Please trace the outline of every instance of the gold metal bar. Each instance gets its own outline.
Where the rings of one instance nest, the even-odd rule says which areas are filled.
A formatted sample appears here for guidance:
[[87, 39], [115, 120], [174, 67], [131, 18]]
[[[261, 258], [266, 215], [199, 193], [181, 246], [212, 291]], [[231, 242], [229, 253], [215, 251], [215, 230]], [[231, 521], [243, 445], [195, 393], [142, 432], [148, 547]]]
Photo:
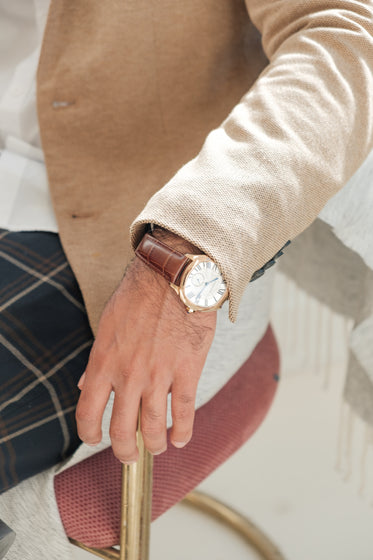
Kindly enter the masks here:
[[[73, 539], [69, 539], [71, 543], [106, 560], [149, 560], [150, 529], [152, 504], [153, 457], [145, 448], [141, 432], [141, 406], [138, 420], [137, 441], [139, 456], [137, 463], [122, 466], [121, 520], [120, 535], [120, 551], [113, 548], [100, 549], [89, 547]], [[184, 498], [183, 503], [193, 506], [213, 516], [234, 530], [262, 555], [263, 560], [286, 560], [275, 544], [255, 525], [247, 518], [220, 501], [198, 491], [193, 491]]]
[[141, 560], [148, 560], [149, 558], [150, 535], [152, 508], [152, 496], [153, 474], [153, 455], [144, 448], [143, 477], [143, 502], [140, 535], [141, 556]]
[[139, 451], [139, 458], [136, 463], [129, 465], [122, 464], [121, 501], [120, 550], [113, 548], [97, 548], [89, 547], [80, 542], [73, 539], [69, 539], [71, 543], [95, 555], [108, 560], [148, 560], [149, 556], [150, 526], [151, 521], [152, 501], [153, 456], [145, 449], [141, 431], [141, 405], [139, 409], [137, 436], [137, 443]]
[[[219, 520], [238, 534], [252, 547], [256, 549], [264, 560], [285, 560], [285, 558], [276, 545], [254, 524], [247, 518], [222, 502], [211, 497], [199, 491], [193, 491], [186, 496], [182, 502], [192, 506], [214, 517]], [[148, 521], [151, 514], [151, 501], [144, 499], [149, 491], [149, 480], [146, 490], [141, 500], [143, 504], [142, 530], [140, 531], [139, 552], [138, 560], [147, 560], [149, 552], [149, 539], [146, 532], [149, 526]], [[107, 549], [96, 549], [88, 547], [72, 539], [68, 539], [74, 544], [98, 556], [107, 560], [114, 560], [123, 559], [120, 555], [122, 552], [113, 548]], [[148, 464], [143, 472], [145, 475], [145, 480], [151, 470], [152, 460], [151, 454], [148, 455]], [[128, 557], [124, 556], [125, 560], [128, 558], [134, 559], [136, 557]]]
[[139, 411], [137, 438], [137, 443], [139, 451], [139, 458], [137, 462], [131, 465], [123, 465], [122, 470], [121, 524], [120, 539], [120, 560], [148, 560], [149, 554], [150, 525], [151, 517], [152, 487], [152, 456], [145, 448], [141, 432], [141, 405]]
[[141, 449], [139, 449], [139, 458], [136, 464], [128, 466], [128, 503], [126, 504], [126, 515], [124, 518], [124, 510], [122, 513], [122, 525], [125, 525], [126, 529], [125, 534], [125, 542], [121, 546], [121, 553], [120, 560], [140, 560], [140, 527], [141, 505], [141, 496], [139, 490], [139, 482], [141, 481], [142, 463], [143, 458]]
[[128, 518], [129, 496], [129, 485], [130, 475], [129, 471], [130, 465], [124, 465], [123, 463], [121, 474], [122, 474], [121, 483], [121, 514], [120, 537], [120, 560], [122, 560], [125, 558], [127, 542], [128, 539], [127, 534], [128, 530], [127, 526]]
[[285, 558], [275, 544], [255, 525], [247, 518], [238, 512], [234, 510], [222, 502], [211, 497], [199, 491], [193, 491], [186, 496], [182, 502], [195, 507], [213, 516], [230, 527], [238, 533], [253, 547], [261, 554], [264, 560], [285, 560]]
[[103, 548], [101, 549], [89, 547], [78, 541], [74, 539], [70, 538], [69, 537], [69, 541], [74, 545], [95, 555], [106, 560], [118, 560], [120, 557], [120, 551], [113, 548]]

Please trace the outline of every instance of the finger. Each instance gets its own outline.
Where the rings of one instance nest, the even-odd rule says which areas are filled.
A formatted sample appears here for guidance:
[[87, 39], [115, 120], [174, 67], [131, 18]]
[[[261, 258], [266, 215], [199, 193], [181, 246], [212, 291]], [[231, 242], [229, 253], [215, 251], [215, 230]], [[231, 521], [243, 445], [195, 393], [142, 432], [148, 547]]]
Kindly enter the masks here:
[[196, 384], [185, 383], [182, 378], [173, 384], [171, 394], [171, 408], [173, 424], [171, 432], [171, 443], [176, 447], [184, 447], [192, 437], [195, 409]]
[[81, 440], [88, 445], [96, 445], [101, 441], [102, 437], [101, 427], [103, 414], [111, 392], [112, 388], [111, 384], [104, 379], [100, 379], [96, 376], [90, 375], [86, 373], [76, 411], [76, 417], [78, 434]]
[[141, 416], [141, 430], [145, 446], [152, 454], [157, 455], [167, 450], [167, 388], [156, 390], [143, 395], [142, 399]]
[[136, 438], [136, 433], [138, 422], [138, 414], [141, 396], [141, 392], [129, 387], [128, 385], [122, 385], [122, 388], [116, 390], [115, 395], [111, 421], [110, 428], [110, 435], [113, 451], [116, 457], [123, 463], [129, 464], [138, 461], [138, 452]]

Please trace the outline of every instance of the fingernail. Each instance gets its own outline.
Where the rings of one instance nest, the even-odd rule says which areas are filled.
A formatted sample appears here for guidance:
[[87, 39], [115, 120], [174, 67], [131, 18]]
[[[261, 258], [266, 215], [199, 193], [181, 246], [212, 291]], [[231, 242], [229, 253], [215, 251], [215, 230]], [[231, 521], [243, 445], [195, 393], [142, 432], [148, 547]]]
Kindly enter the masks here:
[[128, 461], [120, 461], [121, 463], [125, 465], [129, 465], [133, 464], [137, 462], [137, 458], [136, 460]]
[[96, 446], [101, 442], [93, 443], [89, 443], [85, 442], [86, 445], [92, 447]]
[[182, 442], [172, 442], [175, 447], [180, 448], [185, 446], [188, 442], [186, 441]]
[[79, 389], [82, 389], [83, 386], [86, 373], [84, 372], [79, 381], [77, 385]]
[[167, 447], [166, 447], [160, 451], [154, 452], [153, 451], [152, 455], [159, 455], [163, 453], [167, 450]]

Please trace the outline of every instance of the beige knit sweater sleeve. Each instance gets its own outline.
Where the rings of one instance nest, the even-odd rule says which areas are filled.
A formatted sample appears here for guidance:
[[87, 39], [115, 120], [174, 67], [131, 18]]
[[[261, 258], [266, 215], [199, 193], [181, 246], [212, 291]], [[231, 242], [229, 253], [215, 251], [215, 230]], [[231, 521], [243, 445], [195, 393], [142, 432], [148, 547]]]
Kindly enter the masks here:
[[151, 198], [145, 208], [131, 226], [131, 241], [135, 247], [144, 231], [144, 224], [151, 222], [161, 225], [191, 241], [218, 263], [228, 284], [230, 296], [230, 319], [235, 320], [241, 296], [254, 271], [263, 266], [282, 246], [309, 226], [329, 199], [343, 186], [363, 161], [373, 145], [373, 0], [246, 0], [249, 16], [262, 34], [263, 47], [270, 62], [253, 86], [233, 109], [221, 126], [208, 135], [198, 156], [183, 166], [169, 182]]

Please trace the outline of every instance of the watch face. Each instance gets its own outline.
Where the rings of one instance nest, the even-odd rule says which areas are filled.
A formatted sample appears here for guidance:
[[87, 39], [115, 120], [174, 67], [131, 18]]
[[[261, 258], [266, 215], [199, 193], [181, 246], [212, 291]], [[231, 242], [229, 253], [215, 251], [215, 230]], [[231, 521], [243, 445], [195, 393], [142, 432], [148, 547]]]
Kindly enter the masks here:
[[217, 265], [212, 260], [205, 260], [195, 265], [187, 275], [184, 284], [184, 293], [188, 301], [193, 305], [203, 308], [207, 308], [219, 305], [219, 303], [223, 298], [226, 293], [226, 285]]

